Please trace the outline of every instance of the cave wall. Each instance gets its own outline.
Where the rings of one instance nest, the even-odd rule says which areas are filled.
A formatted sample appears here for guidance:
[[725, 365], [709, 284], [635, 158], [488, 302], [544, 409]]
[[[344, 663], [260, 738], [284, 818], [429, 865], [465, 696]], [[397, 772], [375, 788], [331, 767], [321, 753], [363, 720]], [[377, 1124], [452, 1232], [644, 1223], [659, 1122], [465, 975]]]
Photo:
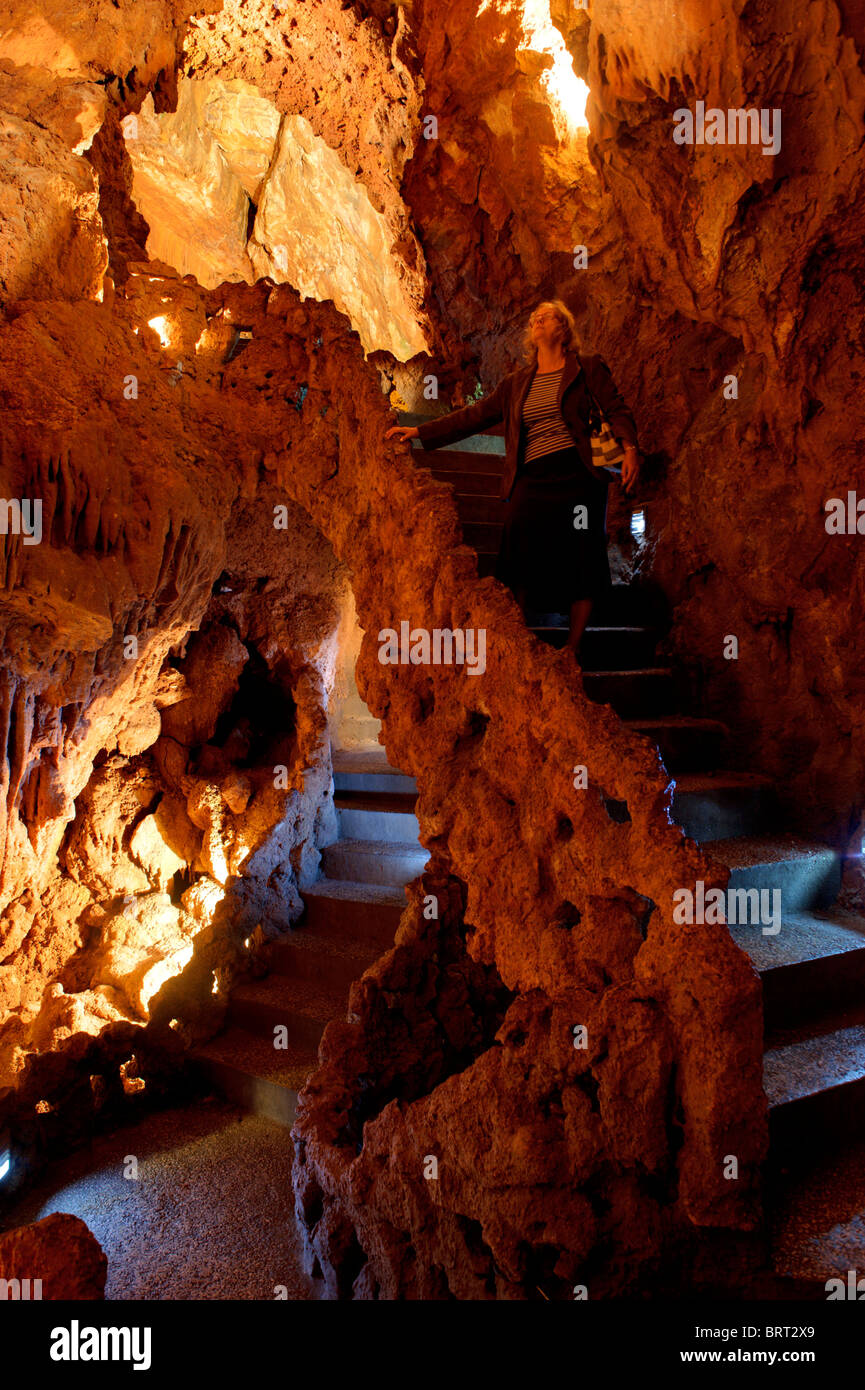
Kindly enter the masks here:
[[[428, 109], [440, 112], [440, 141], [419, 143], [403, 183], [442, 311], [469, 348], [488, 388], [517, 357], [524, 318], [539, 297], [558, 293], [575, 309], [582, 345], [603, 355], [635, 414], [647, 466], [634, 503], [646, 511], [647, 533], [640, 573], [663, 589], [672, 608], [668, 654], [690, 669], [706, 711], [729, 723], [733, 762], [775, 778], [789, 823], [858, 853], [863, 811], [863, 673], [855, 634], [865, 574], [859, 537], [827, 535], [825, 502], [861, 485], [862, 411], [857, 409], [863, 344], [862, 247], [863, 30], [849, 5], [686, 3], [671, 22], [668, 10], [623, 0], [595, 0], [588, 16], [571, 1], [552, 6], [552, 15], [589, 87], [589, 141], [569, 140], [570, 165], [556, 168], [554, 136], [522, 99], [520, 7], [487, 9], [478, 25], [460, 1], [414, 6], [413, 36]], [[753, 145], [678, 146], [672, 140], [674, 111], [700, 100], [709, 106], [780, 109], [781, 149], [772, 157]], [[506, 129], [497, 129], [493, 112], [505, 100], [512, 114]], [[574, 270], [572, 247], [587, 248], [587, 268]], [[738, 661], [724, 659], [724, 640], [738, 637]], [[737, 399], [723, 394], [729, 375], [737, 376]]]
[[[220, 1025], [232, 976], [248, 967], [251, 948], [287, 929], [303, 910], [298, 887], [317, 875], [320, 847], [336, 837], [326, 713], [337, 667], [336, 630], [348, 603], [349, 576], [309, 518], [259, 467], [271, 440], [273, 400], [280, 399], [282, 439], [299, 418], [295, 390], [270, 385], [274, 360], [285, 375], [303, 365], [306, 329], [288, 337], [283, 320], [266, 315], [267, 290], [253, 292], [259, 338], [256, 393], [239, 414], [234, 393], [249, 372], [249, 351], [223, 362], [233, 340], [230, 287], [214, 298], [149, 264], [106, 304], [70, 305], [23, 302], [0, 327], [3, 413], [0, 428], [0, 476], [5, 497], [40, 499], [41, 543], [4, 536], [2, 836], [0, 982], [0, 1079], [17, 1114], [40, 1099], [60, 1129], [66, 1087], [85, 1054], [95, 1075], [118, 1048], [187, 1044]], [[169, 347], [148, 324], [156, 316], [170, 320]], [[78, 1124], [82, 1099], [75, 1093], [69, 1106]], [[308, 322], [291, 291], [298, 326]]]
[[[332, 1025], [298, 1130], [298, 1191], [319, 1190], [328, 1216], [310, 1237], [335, 1289], [347, 1273], [324, 1232], [352, 1227], [370, 1289], [432, 1288], [445, 1239], [459, 1269], [476, 1257], [501, 1268], [507, 1297], [520, 1297], [555, 1245], [557, 1269], [542, 1275], [560, 1282], [611, 1248], [629, 1274], [685, 1230], [753, 1225], [765, 1135], [759, 982], [723, 928], [674, 926], [671, 894], [682, 881], [725, 878], [668, 820], [670, 792], [655, 749], [582, 695], [578, 672], [527, 634], [511, 596], [491, 580], [477, 581], [475, 555], [461, 544], [452, 495], [382, 436], [390, 416], [376, 369], [334, 309], [304, 304], [288, 287], [226, 287], [213, 296], [148, 268], [108, 305], [22, 305], [4, 326], [4, 463], [17, 490], [43, 488], [52, 546], [16, 549], [13, 592], [37, 596], [40, 563], [99, 574], [103, 546], [125, 606], [104, 579], [100, 597], [114, 618], [81, 637], [75, 626], [87, 595], [70, 602], [69, 631], [47, 637], [42, 666], [19, 684], [35, 708], [49, 710], [60, 667], [76, 659], [86, 716], [76, 737], [6, 746], [15, 785], [47, 763], [66, 799], [42, 825], [38, 799], [28, 825], [40, 836], [39, 879], [20, 891], [4, 921], [20, 923], [13, 984], [25, 979], [43, 1051], [22, 1083], [31, 1103], [65, 1045], [80, 1066], [82, 1037], [121, 986], [130, 998], [177, 905], [180, 925], [204, 919], [202, 946], [155, 995], [154, 1022], [201, 1021], [212, 970], [237, 958], [246, 890], [262, 910], [247, 868], [237, 901], [222, 895], [217, 857], [238, 847], [232, 828], [247, 789], [201, 744], [250, 645], [277, 671], [297, 645], [298, 613], [261, 635], [266, 595], [233, 594], [262, 538], [243, 526], [236, 561], [230, 547], [237, 507], [281, 495], [302, 507], [350, 573], [363, 639], [357, 679], [392, 761], [418, 778], [421, 839], [431, 851], [440, 926], [423, 932], [416, 899], [407, 910], [399, 945], [358, 985], [354, 1024]], [[474, 681], [458, 669], [382, 666], [375, 634], [405, 617], [425, 625], [485, 629], [487, 671]], [[76, 827], [66, 847], [66, 874], [52, 860], [70, 815], [70, 768], [85, 788], [98, 749], [108, 749], [81, 809], [108, 798], [116, 806], [121, 854]], [[202, 832], [194, 882], [173, 905], [166, 881], [190, 827]], [[435, 1213], [423, 1205], [412, 1167], [417, 1147], [438, 1156], [443, 1179]], [[361, 1088], [370, 1144], [359, 1157], [333, 1117]], [[585, 1222], [590, 1193], [613, 1172], [621, 1176], [622, 1198], [611, 1220]], [[145, 661], [134, 663], [135, 699], [118, 648], [132, 608]], [[412, 1019], [430, 1005], [448, 1046], [434, 1046], [427, 1066]], [[250, 345], [227, 368], [222, 361], [230, 334], [217, 305], [251, 327]], [[75, 990], [80, 949], [112, 966], [97, 989]], [[502, 1139], [482, 1165], [466, 1130], [470, 1114]], [[124, 367], [135, 367], [141, 405], [119, 405]], [[114, 879], [132, 862], [167, 886]], [[366, 1169], [375, 1177], [361, 1210], [351, 1186]], [[732, 1185], [721, 1175], [725, 1154], [738, 1155], [741, 1181]], [[574, 790], [571, 769], [587, 764], [591, 791]], [[104, 890], [133, 897], [118, 921]], [[325, 725], [320, 703], [313, 705], [308, 748]], [[160, 307], [169, 346], [146, 328]], [[12, 806], [12, 834], [23, 843], [22, 801]], [[606, 801], [626, 801], [631, 820], [612, 819]], [[150, 756], [131, 768], [110, 756], [116, 742], [119, 753]], [[589, 1049], [573, 1048], [575, 1024], [588, 1027]], [[46, 883], [35, 913], [18, 899]], [[332, 1048], [347, 1027], [351, 1046], [334, 1060]], [[202, 696], [185, 712], [182, 680]], [[519, 1215], [527, 1201], [540, 1205], [528, 1228]], [[151, 810], [153, 767], [165, 795]], [[53, 333], [81, 348], [61, 357]], [[379, 1231], [394, 1229], [395, 1247], [379, 1248]], [[115, 563], [121, 548], [139, 583]], [[474, 1026], [475, 998], [485, 1000], [482, 1025]], [[271, 578], [267, 553], [251, 569]], [[116, 1024], [129, 1051], [128, 1014]], [[107, 469], [120, 492], [99, 489]], [[383, 1148], [403, 1157], [382, 1167]]]
[[[789, 811], [841, 841], [862, 810], [862, 672], [853, 627], [863, 582], [857, 539], [826, 536], [822, 501], [856, 481], [862, 417], [855, 410], [861, 349], [862, 32], [848, 6], [808, 6], [794, 27], [788, 4], [683, 6], [680, 24], [629, 0], [595, 0], [590, 17], [561, 0], [551, 10], [591, 91], [588, 134], [562, 133], [562, 112], [537, 94], [546, 63], [520, 8], [415, 2], [414, 7], [307, 5], [288, 18], [275, 6], [255, 27], [235, 0], [184, 25], [186, 5], [118, 5], [107, 22], [15, 6], [0, 26], [0, 92], [12, 135], [2, 164], [0, 463], [7, 495], [45, 498], [46, 544], [29, 548], [5, 536], [3, 990], [7, 1066], [30, 1102], [97, 1038], [129, 1040], [142, 1022], [213, 1027], [241, 951], [244, 934], [299, 891], [329, 833], [325, 705], [348, 574], [364, 633], [356, 678], [392, 762], [417, 777], [422, 840], [434, 857], [409, 902], [396, 947], [354, 989], [351, 1021], [330, 1027], [298, 1116], [295, 1191], [309, 1251], [335, 1295], [560, 1297], [569, 1280], [591, 1277], [603, 1293], [623, 1288], [664, 1248], [710, 1229], [747, 1230], [758, 1218], [758, 1167], [765, 1148], [759, 984], [724, 929], [672, 925], [671, 892], [694, 877], [723, 884], [724, 873], [668, 824], [669, 790], [653, 749], [583, 697], [577, 672], [531, 642], [508, 594], [476, 573], [447, 492], [381, 439], [389, 418], [381, 387], [400, 373], [381, 353], [368, 364], [341, 315], [262, 284], [205, 291], [143, 255], [148, 229], [136, 211], [120, 124], [152, 94], [156, 113], [176, 109], [177, 76], [247, 82], [337, 151], [392, 228], [394, 265], [432, 326], [432, 365], [454, 397], [513, 361], [524, 317], [539, 296], [558, 291], [577, 309], [583, 343], [602, 352], [635, 411], [650, 463], [641, 494], [649, 521], [643, 573], [661, 582], [674, 607], [670, 649], [699, 668], [708, 705], [732, 722], [742, 763], [779, 775]], [[291, 701], [295, 783], [280, 802], [251, 773], [242, 711], [226, 726], [246, 671]], [[426, 626], [482, 627], [490, 637], [486, 675], [379, 664], [374, 634], [404, 618]], [[673, 146], [672, 111], [696, 101], [782, 108], [782, 152]], [[259, 531], [276, 496], [303, 509], [291, 515], [299, 570], [263, 599], [276, 562]], [[315, 574], [319, 606], [309, 625], [295, 599], [302, 575]], [[737, 667], [719, 661], [720, 630], [740, 636]], [[592, 794], [574, 791], [570, 770], [588, 765]], [[231, 362], [234, 323], [254, 335]], [[423, 113], [438, 116], [438, 139], [422, 139]], [[609, 799], [627, 802], [630, 821], [611, 820]], [[721, 1176], [727, 1154], [741, 1163], [738, 1183]], [[92, 833], [112, 805], [117, 834]], [[719, 390], [729, 372], [740, 378], [735, 402]], [[587, 245], [588, 269], [574, 270], [573, 245]], [[138, 660], [123, 657], [124, 637], [140, 638]], [[136, 407], [123, 393], [129, 373], [139, 378]], [[572, 1047], [578, 1023], [588, 1027], [588, 1051]]]

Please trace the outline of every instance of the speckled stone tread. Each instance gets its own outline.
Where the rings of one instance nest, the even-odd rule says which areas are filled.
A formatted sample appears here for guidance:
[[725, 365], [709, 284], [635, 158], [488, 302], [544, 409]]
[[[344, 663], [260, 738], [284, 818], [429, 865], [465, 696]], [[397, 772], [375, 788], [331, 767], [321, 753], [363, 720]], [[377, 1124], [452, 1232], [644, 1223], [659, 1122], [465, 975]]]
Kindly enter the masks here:
[[332, 757], [333, 772], [363, 773], [403, 775], [400, 770], [393, 767], [388, 763], [385, 748], [368, 750], [334, 750]]
[[263, 979], [244, 981], [232, 989], [231, 1002], [251, 1003], [285, 1009], [296, 1015], [327, 1021], [335, 1017], [344, 1017], [347, 1006], [347, 990], [341, 982], [335, 983], [324, 976], [316, 981], [279, 974], [271, 974]]
[[344, 880], [323, 879], [302, 889], [302, 897], [314, 896], [321, 899], [348, 900], [359, 902], [377, 904], [404, 909], [406, 905], [405, 891], [401, 886]]
[[732, 869], [742, 868], [793, 860], [809, 860], [830, 859], [836, 852], [828, 845], [807, 840], [792, 834], [735, 837], [714, 842], [712, 846], [712, 854]]
[[853, 952], [865, 952], [865, 919], [851, 913], [825, 912], [784, 914], [780, 931], [774, 936], [766, 935], [750, 926], [731, 925], [729, 929], [736, 943], [747, 952], [757, 969], [762, 973], [787, 966]]
[[195, 1050], [193, 1059], [208, 1060], [226, 1065], [251, 1076], [264, 1078], [273, 1083], [294, 1091], [301, 1089], [311, 1071], [317, 1063], [319, 1048], [289, 1040], [286, 1049], [276, 1049], [271, 1038], [259, 1035], [238, 1027], [231, 1027], [214, 1039]]
[[771, 1048], [764, 1054], [764, 1088], [771, 1107], [775, 1107], [840, 1086], [865, 1079], [865, 1023], [856, 1023], [832, 1032], [809, 1036]]

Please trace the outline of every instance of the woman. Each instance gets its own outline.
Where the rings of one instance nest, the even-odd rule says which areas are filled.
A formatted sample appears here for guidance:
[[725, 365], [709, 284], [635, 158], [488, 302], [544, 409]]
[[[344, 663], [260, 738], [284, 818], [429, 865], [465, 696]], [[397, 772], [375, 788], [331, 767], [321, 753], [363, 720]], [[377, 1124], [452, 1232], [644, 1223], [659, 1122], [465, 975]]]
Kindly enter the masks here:
[[415, 427], [396, 426], [388, 430], [385, 438], [420, 439], [425, 449], [444, 446], [504, 420], [506, 449], [501, 494], [508, 504], [495, 576], [512, 589], [523, 611], [570, 611], [568, 646], [576, 655], [594, 601], [611, 582], [606, 547], [606, 505], [609, 474], [592, 464], [589, 426], [592, 396], [625, 449], [621, 480], [628, 492], [639, 474], [635, 423], [600, 356], [578, 356], [574, 318], [561, 300], [540, 303], [531, 316], [525, 337], [527, 366], [508, 374], [490, 396], [465, 408]]

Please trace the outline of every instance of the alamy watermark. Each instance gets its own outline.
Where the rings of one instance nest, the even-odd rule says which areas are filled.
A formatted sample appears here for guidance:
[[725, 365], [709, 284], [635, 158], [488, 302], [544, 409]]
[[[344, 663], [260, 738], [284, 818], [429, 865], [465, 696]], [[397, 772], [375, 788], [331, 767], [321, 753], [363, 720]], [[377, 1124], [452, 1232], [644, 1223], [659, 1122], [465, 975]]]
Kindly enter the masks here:
[[68, 1327], [56, 1326], [51, 1333], [50, 1358], [54, 1361], [117, 1361], [132, 1362], [134, 1370], [149, 1370], [151, 1363], [151, 1351], [152, 1331], [150, 1327], [111, 1327], [81, 1326], [77, 1319], [73, 1319]]
[[40, 543], [42, 538], [42, 499], [4, 499], [0, 498], [0, 534], [5, 535], [10, 534], [21, 535], [24, 545], [35, 545]]
[[848, 490], [846, 499], [835, 497], [829, 499], [824, 503], [825, 519], [825, 529], [828, 534], [856, 534], [865, 535], [865, 497], [859, 498], [855, 490]]
[[379, 649], [378, 658], [381, 664], [452, 665], [466, 665], [469, 675], [482, 675], [486, 668], [486, 629], [411, 629], [409, 621], [400, 622], [399, 634], [394, 628], [383, 629], [378, 633]]
[[679, 888], [673, 892], [673, 921], [677, 924], [694, 924], [761, 925], [763, 935], [777, 935], [781, 926], [781, 889], [728, 888], [726, 892], [717, 887], [707, 889], [704, 880], [697, 880], [693, 888]]
[[688, 108], [679, 108], [674, 113], [673, 139], [675, 143], [692, 145], [715, 144], [761, 144], [763, 155], [777, 155], [781, 148], [781, 133], [782, 113], [780, 108], [734, 108], [724, 109], [711, 107], [707, 110], [705, 102], [698, 101], [693, 112]]

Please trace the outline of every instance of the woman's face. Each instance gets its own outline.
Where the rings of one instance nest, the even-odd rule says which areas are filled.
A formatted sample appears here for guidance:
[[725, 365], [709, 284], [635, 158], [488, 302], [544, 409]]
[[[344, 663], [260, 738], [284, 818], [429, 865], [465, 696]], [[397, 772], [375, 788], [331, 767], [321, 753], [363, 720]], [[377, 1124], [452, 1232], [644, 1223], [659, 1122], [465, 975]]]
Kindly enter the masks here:
[[532, 315], [530, 320], [531, 340], [535, 346], [544, 346], [552, 348], [561, 342], [564, 334], [564, 325], [555, 310], [547, 306], [541, 305]]

